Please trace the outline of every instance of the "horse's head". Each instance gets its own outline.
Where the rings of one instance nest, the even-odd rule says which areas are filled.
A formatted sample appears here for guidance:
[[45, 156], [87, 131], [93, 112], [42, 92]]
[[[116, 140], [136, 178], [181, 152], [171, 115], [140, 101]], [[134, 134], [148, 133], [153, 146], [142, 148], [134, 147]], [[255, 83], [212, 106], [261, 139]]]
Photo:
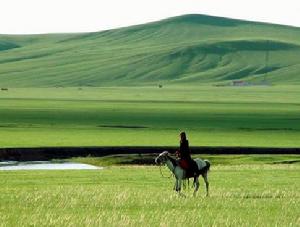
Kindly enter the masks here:
[[155, 163], [159, 165], [161, 164], [163, 165], [167, 162], [169, 153], [168, 151], [164, 151], [155, 158]]

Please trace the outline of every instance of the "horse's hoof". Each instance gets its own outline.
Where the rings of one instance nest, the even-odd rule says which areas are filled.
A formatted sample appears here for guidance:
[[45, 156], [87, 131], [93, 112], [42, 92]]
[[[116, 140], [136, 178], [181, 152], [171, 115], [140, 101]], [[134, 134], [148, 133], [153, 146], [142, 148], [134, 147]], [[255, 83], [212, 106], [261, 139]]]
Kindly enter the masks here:
[[178, 195], [181, 197], [186, 198], [186, 195], [180, 192], [178, 192]]

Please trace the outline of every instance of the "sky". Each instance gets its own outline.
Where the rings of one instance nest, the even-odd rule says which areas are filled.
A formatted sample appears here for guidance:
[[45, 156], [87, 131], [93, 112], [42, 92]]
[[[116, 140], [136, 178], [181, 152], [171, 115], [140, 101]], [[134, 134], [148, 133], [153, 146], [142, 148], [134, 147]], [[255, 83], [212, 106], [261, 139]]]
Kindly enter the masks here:
[[87, 32], [98, 31], [127, 26], [141, 24], [166, 18], [186, 14], [204, 14], [241, 19], [289, 25], [300, 27], [300, 0], [277, 0], [273, 1], [269, 0], [0, 0], [0, 34], [29, 34], [52, 33]]

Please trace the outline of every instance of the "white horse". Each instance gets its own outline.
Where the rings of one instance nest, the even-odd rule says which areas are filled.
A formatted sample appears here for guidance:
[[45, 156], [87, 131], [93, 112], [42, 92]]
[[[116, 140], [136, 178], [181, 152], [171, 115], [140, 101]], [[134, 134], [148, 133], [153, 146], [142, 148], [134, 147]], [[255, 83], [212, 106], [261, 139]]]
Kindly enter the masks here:
[[174, 189], [178, 192], [180, 193], [181, 189], [182, 181], [187, 179], [190, 178], [194, 178], [194, 197], [199, 188], [199, 176], [201, 175], [203, 178], [205, 182], [206, 186], [206, 196], [210, 195], [209, 194], [208, 172], [210, 168], [210, 162], [207, 160], [195, 159], [194, 161], [197, 163], [198, 167], [198, 171], [196, 175], [194, 176], [188, 176], [185, 170], [179, 166], [178, 162], [173, 158], [170, 156], [168, 151], [164, 151], [156, 157], [155, 162], [160, 165], [161, 163], [162, 165], [166, 164], [169, 169], [174, 175], [176, 179]]

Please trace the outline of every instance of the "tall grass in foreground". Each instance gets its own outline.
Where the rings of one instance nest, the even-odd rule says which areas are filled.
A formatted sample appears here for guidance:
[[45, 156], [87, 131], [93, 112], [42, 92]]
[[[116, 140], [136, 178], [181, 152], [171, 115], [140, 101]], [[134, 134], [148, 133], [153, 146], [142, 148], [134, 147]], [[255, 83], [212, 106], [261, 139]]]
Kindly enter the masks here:
[[174, 180], [161, 178], [157, 167], [108, 167], [102, 171], [34, 171], [0, 172], [0, 180], [2, 184], [0, 191], [0, 226], [7, 226], [106, 226], [242, 226], [295, 226], [300, 225], [300, 217], [299, 213], [300, 205], [300, 165], [251, 165], [223, 166], [213, 166], [210, 173], [211, 197], [205, 197], [203, 181], [201, 184], [201, 190], [196, 198], [192, 197], [192, 189], [185, 189], [186, 198], [180, 197], [172, 190]]

